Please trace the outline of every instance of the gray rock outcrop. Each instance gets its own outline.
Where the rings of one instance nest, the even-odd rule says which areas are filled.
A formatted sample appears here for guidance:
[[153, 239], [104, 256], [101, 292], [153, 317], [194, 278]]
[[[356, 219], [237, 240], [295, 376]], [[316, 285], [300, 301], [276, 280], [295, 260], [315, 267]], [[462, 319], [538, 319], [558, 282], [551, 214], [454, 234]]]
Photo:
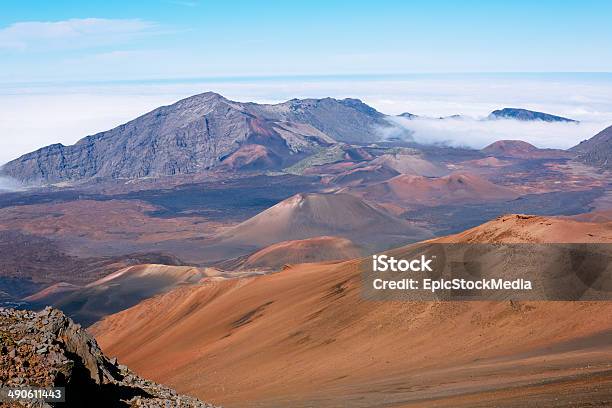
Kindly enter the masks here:
[[[211, 405], [204, 403], [192, 397], [180, 395], [171, 389], [141, 378], [132, 372], [125, 366], [118, 364], [116, 359], [109, 360], [102, 352], [93, 337], [58, 310], [47, 308], [38, 313], [4, 308], [0, 308], [0, 386], [9, 387], [66, 387], [66, 403], [56, 403], [60, 406], [71, 407], [181, 407], [215, 408]], [[33, 406], [50, 407], [52, 403], [25, 401], [13, 406]]]

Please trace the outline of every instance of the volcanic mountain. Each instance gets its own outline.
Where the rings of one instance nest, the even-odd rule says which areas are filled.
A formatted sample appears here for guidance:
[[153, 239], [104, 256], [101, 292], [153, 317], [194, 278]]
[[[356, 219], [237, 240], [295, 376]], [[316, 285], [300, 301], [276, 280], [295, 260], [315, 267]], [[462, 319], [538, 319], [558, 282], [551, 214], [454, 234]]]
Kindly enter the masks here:
[[547, 122], [567, 122], [578, 123], [578, 121], [558, 116], [540, 112], [517, 108], [502, 108], [504, 109], [492, 111], [487, 119], [513, 119], [523, 121], [538, 121], [536, 120]]
[[608, 170], [612, 170], [612, 125], [591, 138], [582, 142], [569, 150], [578, 153], [577, 160], [578, 160], [592, 166], [599, 167]]
[[[609, 400], [612, 381], [608, 365], [612, 354], [612, 302], [368, 302], [361, 294], [360, 261], [299, 265], [271, 275], [183, 287], [109, 317], [92, 328], [104, 351], [121, 359], [140, 374], [229, 407], [335, 407], [340, 406], [363, 407], [385, 406], [404, 407], [503, 407], [568, 405], [577, 400], [597, 405]], [[552, 218], [509, 215], [461, 234], [449, 237], [439, 242], [516, 242], [527, 236], [526, 242], [612, 242], [611, 225], [578, 222]], [[410, 252], [413, 245], [392, 251], [398, 256]]]
[[271, 245], [248, 256], [243, 257], [223, 262], [216, 265], [223, 269], [242, 270], [248, 270], [252, 269], [263, 270], [278, 270], [287, 265], [295, 264], [353, 259], [358, 258], [364, 255], [364, 251], [349, 240], [344, 238], [329, 236], [322, 236], [307, 239], [281, 242]]
[[200, 173], [226, 162], [230, 168], [277, 168], [296, 162], [322, 146], [327, 146], [338, 141], [373, 141], [377, 139], [377, 129], [391, 126], [383, 114], [355, 99], [336, 100], [331, 98], [294, 100], [274, 105], [264, 105], [231, 101], [215, 93], [208, 92], [181, 100], [172, 105], [158, 108], [138, 118], [108, 131], [85, 137], [72, 146], [52, 145], [25, 155], [8, 163], [0, 170], [0, 174], [27, 183], [50, 183], [85, 180], [99, 178], [126, 179]]
[[409, 175], [400, 175], [384, 182], [371, 185], [364, 189], [364, 197], [372, 201], [389, 202], [405, 206], [417, 206], [421, 205], [428, 206], [439, 205], [451, 203], [472, 203], [494, 201], [507, 201], [518, 197], [517, 193], [509, 188], [494, 184], [485, 179], [470, 173], [455, 173], [444, 177], [428, 177]]
[[260, 248], [283, 241], [296, 240], [327, 235], [338, 236], [350, 239], [359, 245], [369, 248], [384, 248], [400, 242], [413, 242], [432, 236], [429, 232], [394, 216], [350, 194], [329, 194], [309, 193], [294, 195], [257, 215], [220, 234], [222, 245], [241, 246], [250, 246], [254, 248]]
[[504, 157], [526, 159], [543, 159], [566, 158], [574, 157], [572, 153], [563, 150], [555, 149], [540, 149], [526, 142], [519, 140], [499, 140], [487, 146], [481, 150], [484, 153], [491, 156], [500, 157]]

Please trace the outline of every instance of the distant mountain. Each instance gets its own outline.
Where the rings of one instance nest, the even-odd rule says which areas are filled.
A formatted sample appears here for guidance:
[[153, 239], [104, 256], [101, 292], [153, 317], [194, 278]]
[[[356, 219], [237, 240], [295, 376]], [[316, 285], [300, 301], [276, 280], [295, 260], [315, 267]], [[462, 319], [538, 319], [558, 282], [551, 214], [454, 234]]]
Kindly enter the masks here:
[[612, 125], [591, 138], [582, 142], [569, 150], [577, 153], [577, 160], [578, 160], [592, 166], [599, 167], [608, 170], [612, 170]]
[[422, 205], [430, 206], [435, 205], [467, 203], [479, 203], [491, 201], [506, 201], [517, 198], [519, 194], [514, 190], [491, 182], [474, 174], [466, 173], [455, 173], [442, 177], [427, 177], [403, 174], [386, 181], [368, 186], [365, 191], [365, 198], [375, 201], [384, 202], [390, 202], [399, 205], [415, 206]]
[[405, 112], [400, 114], [397, 116], [409, 119], [412, 119], [419, 118], [419, 115], [417, 115], [407, 112]]
[[569, 158], [573, 156], [573, 153], [557, 149], [540, 149], [529, 143], [519, 140], [499, 140], [487, 146], [481, 150], [485, 154], [496, 157], [508, 157], [524, 159], [540, 159]]
[[391, 126], [383, 114], [356, 99], [296, 99], [274, 105], [235, 102], [215, 93], [208, 92], [181, 100], [172, 105], [161, 107], [114, 129], [83, 138], [71, 147], [55, 144], [25, 155], [8, 163], [0, 170], [0, 174], [28, 183], [52, 183], [100, 178], [125, 179], [199, 173], [205, 170], [222, 165], [233, 170], [283, 167], [299, 160], [323, 146], [328, 146], [337, 142], [365, 142], [378, 140], [378, 129]]
[[547, 122], [569, 122], [578, 123], [578, 121], [563, 117], [540, 112], [517, 108], [502, 108], [504, 109], [492, 111], [488, 117], [489, 120], [502, 119], [512, 119], [524, 121], [535, 121], [537, 120]]

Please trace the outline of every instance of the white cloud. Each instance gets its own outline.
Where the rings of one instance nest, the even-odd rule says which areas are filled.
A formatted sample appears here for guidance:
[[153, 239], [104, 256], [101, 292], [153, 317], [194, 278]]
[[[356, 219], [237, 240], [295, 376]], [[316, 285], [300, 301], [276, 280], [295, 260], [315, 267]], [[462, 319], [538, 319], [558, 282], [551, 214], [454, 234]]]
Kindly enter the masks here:
[[53, 48], [81, 48], [109, 44], [119, 41], [124, 41], [134, 36], [152, 32], [156, 27], [155, 23], [139, 19], [118, 19], [86, 18], [51, 22], [35, 21], [14, 23], [0, 30], [0, 48], [21, 50]]
[[0, 176], [0, 192], [13, 191], [18, 191], [22, 190], [26, 187], [18, 182], [18, 181], [11, 178], [10, 177]]
[[161, 105], [173, 102], [178, 97], [156, 94], [115, 93], [112, 89], [107, 91], [68, 93], [60, 91], [47, 94], [30, 94], [26, 89], [11, 95], [0, 95], [0, 165], [23, 154], [53, 143], [72, 144], [84, 136], [113, 128]]
[[480, 149], [498, 140], [506, 139], [515, 140], [522, 140], [541, 148], [554, 148], [567, 149], [594, 135], [609, 125], [609, 123], [593, 122], [569, 123], [561, 122], [521, 121], [509, 119], [497, 120], [480, 120], [472, 118], [452, 118], [444, 119], [426, 118], [408, 119], [395, 117], [391, 121], [414, 132], [412, 136], [416, 142], [426, 144], [443, 144], [458, 147], [468, 147]]

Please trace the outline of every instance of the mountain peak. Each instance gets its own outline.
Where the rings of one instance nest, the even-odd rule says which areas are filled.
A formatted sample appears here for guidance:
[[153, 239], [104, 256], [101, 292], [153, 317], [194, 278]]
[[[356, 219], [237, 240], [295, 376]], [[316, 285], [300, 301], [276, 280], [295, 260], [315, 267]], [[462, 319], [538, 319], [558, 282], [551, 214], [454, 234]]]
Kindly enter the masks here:
[[537, 147], [527, 142], [520, 140], [499, 140], [494, 142], [482, 149], [485, 152], [499, 152], [514, 151], [518, 150], [527, 152], [528, 151], [533, 151], [537, 150]]
[[519, 140], [499, 140], [487, 146], [480, 151], [490, 156], [499, 157], [509, 157], [526, 159], [545, 158], [568, 158], [572, 157], [572, 154], [564, 150], [552, 149], [541, 149], [527, 142]]
[[179, 107], [183, 107], [199, 105], [215, 105], [213, 104], [232, 102], [220, 94], [213, 92], [210, 91], [198, 94], [197, 94], [180, 100], [169, 106]]
[[373, 237], [377, 237], [377, 244], [403, 236], [404, 242], [429, 236], [428, 232], [416, 227], [353, 195], [344, 193], [329, 194], [317, 193], [299, 193], [286, 199], [251, 218], [233, 227], [222, 234], [225, 242], [240, 243], [262, 247], [282, 241], [303, 239], [327, 235], [339, 236], [353, 240], [358, 244], [374, 244]]
[[578, 123], [578, 121], [571, 119], [546, 113], [519, 108], [505, 108], [493, 111], [487, 118], [491, 120], [500, 119], [513, 119], [523, 121], [535, 121], [537, 120], [547, 122], [565, 122]]

